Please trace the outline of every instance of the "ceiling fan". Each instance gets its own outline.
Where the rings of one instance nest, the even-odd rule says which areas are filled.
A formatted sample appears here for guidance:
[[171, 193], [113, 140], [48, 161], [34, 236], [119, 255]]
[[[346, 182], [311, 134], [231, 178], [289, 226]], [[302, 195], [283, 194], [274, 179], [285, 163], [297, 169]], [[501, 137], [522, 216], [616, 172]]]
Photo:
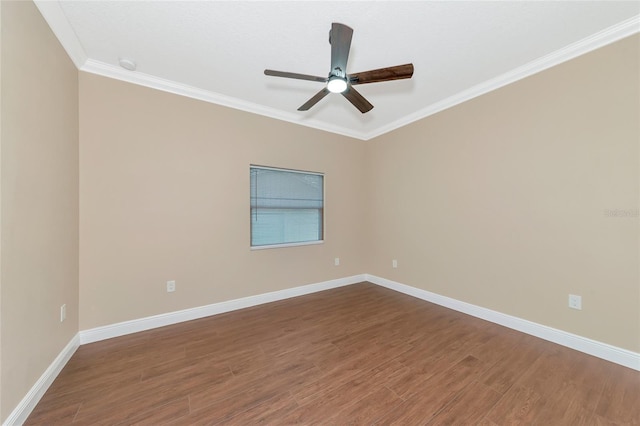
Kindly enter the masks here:
[[356, 91], [353, 85], [412, 78], [414, 68], [412, 63], [384, 68], [351, 74], [346, 73], [348, 59], [353, 32], [352, 28], [340, 23], [333, 23], [329, 35], [329, 41], [331, 45], [331, 70], [326, 78], [317, 76], [266, 69], [264, 75], [327, 83], [325, 87], [300, 107], [297, 111], [307, 111], [327, 95], [331, 93], [340, 93], [364, 114], [374, 107], [360, 93]]

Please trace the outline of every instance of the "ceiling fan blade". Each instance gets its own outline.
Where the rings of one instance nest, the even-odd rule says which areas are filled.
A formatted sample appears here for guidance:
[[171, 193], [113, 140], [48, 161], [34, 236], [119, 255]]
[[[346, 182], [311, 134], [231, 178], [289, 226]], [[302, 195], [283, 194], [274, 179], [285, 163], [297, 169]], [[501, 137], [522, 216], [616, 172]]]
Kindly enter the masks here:
[[270, 76], [289, 78], [296, 79], [314, 81], [321, 82], [325, 82], [328, 80], [327, 78], [309, 75], [296, 73], [278, 71], [267, 69], [265, 69], [264, 74]]
[[341, 94], [350, 101], [361, 113], [365, 113], [371, 110], [374, 106], [370, 103], [358, 92], [354, 88], [349, 85], [346, 91]]
[[348, 75], [351, 84], [360, 84], [381, 82], [402, 79], [407, 79], [412, 77], [414, 70], [413, 64], [406, 64], [397, 66], [384, 68], [363, 72]]
[[322, 99], [328, 94], [330, 93], [328, 89], [325, 87], [310, 99], [304, 104], [298, 108], [298, 111], [307, 111]]
[[331, 55], [331, 70], [330, 74], [345, 78], [346, 74], [347, 64], [350, 48], [353, 33], [353, 29], [343, 24], [337, 23], [332, 23], [332, 27], [330, 33]]

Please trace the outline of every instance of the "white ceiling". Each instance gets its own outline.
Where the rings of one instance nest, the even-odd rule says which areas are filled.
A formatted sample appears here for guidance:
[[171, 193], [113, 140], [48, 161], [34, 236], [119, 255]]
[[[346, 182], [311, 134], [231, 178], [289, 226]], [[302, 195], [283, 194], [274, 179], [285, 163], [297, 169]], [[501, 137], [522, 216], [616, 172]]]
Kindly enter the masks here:
[[[596, 1], [492, 1], [374, 1], [282, 1], [278, 2], [262, 1], [36, 1], [37, 6], [79, 69], [271, 117], [362, 139], [371, 138], [640, 31], [640, 2]], [[322, 88], [322, 83], [270, 77], [263, 75], [264, 68], [322, 76], [329, 73], [330, 51], [328, 33], [332, 22], [344, 23], [354, 29], [347, 72], [352, 73], [412, 62], [416, 70], [412, 79], [362, 85], [357, 88], [376, 108], [363, 115], [340, 95], [331, 94], [306, 113], [296, 109]], [[126, 71], [118, 65], [119, 57], [136, 61], [137, 71]]]

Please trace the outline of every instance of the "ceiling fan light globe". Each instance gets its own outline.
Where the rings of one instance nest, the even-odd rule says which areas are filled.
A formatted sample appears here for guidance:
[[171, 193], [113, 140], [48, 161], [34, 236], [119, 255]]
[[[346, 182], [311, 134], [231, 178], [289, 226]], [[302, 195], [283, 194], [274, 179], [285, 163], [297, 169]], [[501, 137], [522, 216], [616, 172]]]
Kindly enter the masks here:
[[335, 93], [340, 93], [344, 92], [347, 88], [347, 84], [346, 80], [339, 77], [334, 77], [330, 78], [327, 84], [327, 88], [330, 92]]

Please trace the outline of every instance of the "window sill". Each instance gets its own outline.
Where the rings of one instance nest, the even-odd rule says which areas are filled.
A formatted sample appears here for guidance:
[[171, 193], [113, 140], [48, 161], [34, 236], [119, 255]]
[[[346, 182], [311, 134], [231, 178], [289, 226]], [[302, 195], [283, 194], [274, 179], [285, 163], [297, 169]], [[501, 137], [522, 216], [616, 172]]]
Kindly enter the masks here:
[[310, 245], [314, 245], [323, 244], [325, 240], [320, 240], [316, 241], [300, 242], [295, 243], [273, 244], [274, 245], [251, 246], [250, 249], [253, 250], [257, 250], [270, 249], [290, 247], [294, 247]]

